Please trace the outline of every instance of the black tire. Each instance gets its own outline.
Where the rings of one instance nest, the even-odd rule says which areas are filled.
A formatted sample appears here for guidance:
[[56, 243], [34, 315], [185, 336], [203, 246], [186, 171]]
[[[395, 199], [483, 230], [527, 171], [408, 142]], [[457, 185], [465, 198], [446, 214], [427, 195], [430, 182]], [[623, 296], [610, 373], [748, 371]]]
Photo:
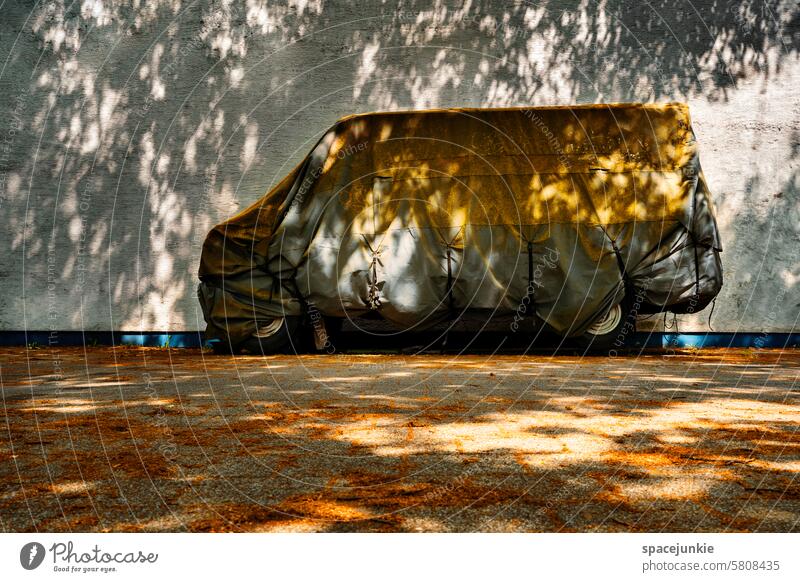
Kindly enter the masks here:
[[298, 332], [300, 327], [300, 317], [292, 316], [286, 316], [277, 321], [263, 326], [259, 329], [263, 331], [271, 325], [276, 327], [272, 330], [268, 330], [265, 335], [256, 335], [244, 341], [239, 347], [245, 352], [256, 355], [265, 355], [298, 351], [300, 346], [300, 336]]
[[635, 329], [635, 314], [632, 313], [627, 301], [623, 300], [622, 302], [612, 307], [604, 317], [593, 325], [594, 331], [588, 331], [576, 338], [572, 338], [576, 346], [585, 350], [597, 351], [623, 348], [632, 338], [628, 337]]
[[215, 355], [232, 355], [239, 352], [237, 349], [232, 348], [231, 344], [226, 340], [216, 340], [209, 343], [212, 350]]

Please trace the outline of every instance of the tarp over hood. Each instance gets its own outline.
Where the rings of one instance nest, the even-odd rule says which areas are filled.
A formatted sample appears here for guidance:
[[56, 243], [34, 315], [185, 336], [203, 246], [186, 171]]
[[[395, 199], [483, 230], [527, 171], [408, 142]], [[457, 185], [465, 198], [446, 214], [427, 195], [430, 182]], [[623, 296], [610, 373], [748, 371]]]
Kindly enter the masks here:
[[516, 313], [524, 300], [531, 301], [538, 316], [563, 335], [580, 334], [625, 294], [655, 308], [680, 312], [699, 311], [715, 297], [722, 284], [719, 237], [686, 105], [670, 103], [491, 109], [461, 109], [375, 113], [351, 116], [338, 121], [294, 170], [255, 204], [212, 230], [204, 243], [200, 269], [200, 298], [208, 325], [207, 336], [238, 342], [250, 336], [261, 322], [280, 315], [299, 315], [311, 305], [325, 315], [344, 317], [375, 310], [402, 328], [426, 325], [474, 308]]

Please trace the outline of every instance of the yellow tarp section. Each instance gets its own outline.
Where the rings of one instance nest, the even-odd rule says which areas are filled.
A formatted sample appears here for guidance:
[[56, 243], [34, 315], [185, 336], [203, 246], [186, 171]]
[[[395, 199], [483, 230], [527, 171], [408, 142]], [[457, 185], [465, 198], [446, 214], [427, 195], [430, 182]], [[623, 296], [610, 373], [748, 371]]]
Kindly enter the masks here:
[[[306, 176], [307, 192], [336, 190], [356, 227], [385, 229], [402, 201], [408, 201], [408, 222], [422, 226], [503, 225], [511, 226], [562, 223], [603, 224], [683, 219], [693, 187], [692, 163], [696, 150], [687, 106], [681, 103], [600, 105], [540, 108], [458, 109], [361, 114], [345, 118], [325, 137], [329, 151], [317, 176]], [[298, 168], [259, 201], [214, 229], [228, 241], [248, 247], [268, 240], [276, 226], [275, 219], [298, 175]], [[365, 209], [372, 206], [375, 179], [390, 178], [392, 187], [382, 192], [381, 225], [367, 226]], [[204, 265], [208, 271], [226, 271], [219, 265]]]
[[344, 206], [355, 220], [369, 201], [375, 175], [391, 179], [391, 188], [382, 192], [386, 220], [393, 219], [392, 206], [401, 200], [412, 200], [411, 211], [417, 224], [438, 226], [485, 225], [528, 225], [554, 223], [604, 224], [677, 218], [683, 215], [693, 185], [683, 172], [696, 153], [686, 105], [602, 106], [540, 109], [462, 110], [356, 116], [343, 121], [320, 180], [319, 189], [337, 188], [345, 173], [355, 178], [342, 194]]

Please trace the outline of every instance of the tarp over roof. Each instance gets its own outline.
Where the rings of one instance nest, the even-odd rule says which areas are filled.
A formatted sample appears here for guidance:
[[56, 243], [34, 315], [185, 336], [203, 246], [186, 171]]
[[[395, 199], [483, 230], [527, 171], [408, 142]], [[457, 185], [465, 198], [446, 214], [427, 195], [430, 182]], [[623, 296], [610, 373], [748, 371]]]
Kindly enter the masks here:
[[[537, 313], [561, 333], [579, 334], [627, 290], [638, 289], [648, 303], [680, 310], [699, 310], [715, 296], [721, 286], [720, 243], [699, 161], [687, 105], [671, 103], [492, 109], [457, 109], [353, 115], [337, 122], [296, 169], [255, 204], [209, 232], [201, 260], [201, 295], [211, 335], [247, 337], [257, 321], [284, 313], [297, 314], [309, 301], [324, 314], [344, 317], [376, 308], [388, 319], [407, 327], [439, 319], [460, 309], [479, 308], [513, 312], [532, 289]], [[531, 262], [541, 279], [532, 281]]]

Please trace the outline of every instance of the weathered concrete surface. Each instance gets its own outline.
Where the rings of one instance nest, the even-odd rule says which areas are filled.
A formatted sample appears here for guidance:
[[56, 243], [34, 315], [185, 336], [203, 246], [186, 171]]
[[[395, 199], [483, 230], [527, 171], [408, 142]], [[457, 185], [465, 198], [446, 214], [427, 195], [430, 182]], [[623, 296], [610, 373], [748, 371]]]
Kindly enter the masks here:
[[[800, 206], [798, 193], [800, 21], [795, 1], [742, 2], [734, 0], [580, 2], [576, 0], [510, 3], [498, 0], [384, 3], [313, 0], [306, 2], [151, 1], [139, 10], [120, 0], [72, 3], [51, 0], [37, 3], [4, 3], [0, 22], [0, 223], [7, 234], [0, 241], [0, 329], [193, 330], [204, 327], [194, 294], [200, 245], [210, 227], [256, 199], [305, 155], [319, 135], [341, 115], [381, 109], [681, 100], [690, 103], [706, 176], [716, 199], [722, 231], [726, 284], [714, 313], [716, 331], [792, 332], [800, 312]], [[681, 319], [681, 330], [706, 330], [706, 313]]]
[[76, 531], [221, 531], [798, 531], [800, 525], [800, 351], [710, 351], [623, 358], [444, 356], [390, 356], [216, 357], [190, 350], [113, 349], [1, 350], [2, 412], [0, 430], [0, 526], [3, 530]]

